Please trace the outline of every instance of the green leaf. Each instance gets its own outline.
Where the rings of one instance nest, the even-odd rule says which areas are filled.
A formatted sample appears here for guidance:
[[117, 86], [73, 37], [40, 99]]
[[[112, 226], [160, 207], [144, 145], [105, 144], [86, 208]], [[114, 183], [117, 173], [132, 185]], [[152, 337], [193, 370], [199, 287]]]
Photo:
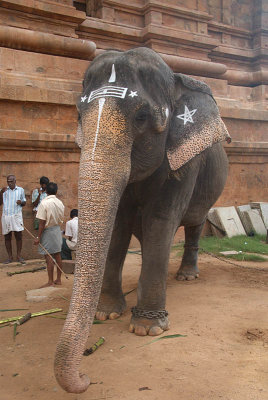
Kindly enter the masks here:
[[132, 292], [136, 290], [136, 288], [133, 289], [129, 291], [124, 293], [123, 295], [126, 296]]
[[168, 339], [180, 337], [187, 337], [187, 335], [175, 334], [171, 335], [168, 335], [160, 337], [157, 338], [139, 347], [142, 347], [149, 344], [156, 342], [163, 339]]
[[15, 341], [17, 333], [17, 325], [15, 322], [14, 326], [13, 337], [13, 341]]
[[62, 298], [67, 301], [68, 301], [68, 299], [62, 295], [60, 294], [57, 295]]

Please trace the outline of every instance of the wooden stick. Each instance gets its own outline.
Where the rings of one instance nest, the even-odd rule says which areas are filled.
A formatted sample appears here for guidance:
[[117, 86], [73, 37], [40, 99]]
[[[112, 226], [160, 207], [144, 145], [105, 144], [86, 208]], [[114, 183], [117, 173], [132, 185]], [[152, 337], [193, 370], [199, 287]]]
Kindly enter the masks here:
[[[46, 253], [52, 260], [53, 262], [60, 271], [62, 272], [66, 279], [70, 279], [69, 278], [59, 266], [54, 258], [52, 257], [41, 243], [39, 243], [39, 245]], [[24, 228], [30, 235], [33, 239], [37, 239], [36, 238], [24, 225], [22, 225]]]

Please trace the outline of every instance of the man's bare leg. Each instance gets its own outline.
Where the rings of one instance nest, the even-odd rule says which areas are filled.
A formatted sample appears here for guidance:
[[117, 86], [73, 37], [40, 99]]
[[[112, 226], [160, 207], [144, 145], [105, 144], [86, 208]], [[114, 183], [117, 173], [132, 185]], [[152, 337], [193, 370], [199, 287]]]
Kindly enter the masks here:
[[22, 244], [22, 231], [17, 232], [15, 231], [14, 233], [16, 241], [17, 251], [17, 259], [18, 261], [23, 263], [25, 264], [24, 260], [21, 256]]
[[12, 232], [7, 233], [9, 234], [4, 235], [5, 241], [5, 245], [8, 255], [8, 259], [6, 263], [9, 263], [13, 261], [12, 250], [12, 245], [11, 241], [12, 237]]
[[49, 255], [45, 255], [46, 262], [47, 266], [48, 279], [48, 283], [40, 287], [41, 288], [52, 286], [53, 286], [53, 279], [54, 267], [54, 263], [50, 256]]
[[[57, 272], [57, 277], [55, 281], [54, 282], [55, 285], [59, 285], [63, 284], [61, 282], [61, 275], [62, 273], [60, 269], [56, 266]], [[55, 253], [53, 256], [55, 259], [60, 268], [62, 269], [62, 266], [61, 253]]]

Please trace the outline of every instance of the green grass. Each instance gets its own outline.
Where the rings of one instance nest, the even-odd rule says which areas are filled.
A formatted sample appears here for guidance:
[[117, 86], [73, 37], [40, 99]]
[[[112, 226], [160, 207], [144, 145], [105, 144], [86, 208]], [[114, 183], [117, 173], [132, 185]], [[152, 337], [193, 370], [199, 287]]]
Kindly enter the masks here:
[[[225, 237], [221, 239], [213, 236], [209, 237], [204, 237], [200, 239], [199, 246], [199, 253], [209, 252], [221, 257], [225, 257], [237, 260], [244, 261], [257, 261], [261, 262], [268, 260], [260, 255], [268, 255], [268, 246], [265, 242], [265, 236], [257, 235], [250, 237], [241, 235], [230, 238]], [[233, 250], [241, 252], [239, 254], [235, 255], [224, 256], [219, 252]], [[180, 243], [172, 247], [177, 250], [180, 257], [183, 253], [183, 247], [184, 243]]]

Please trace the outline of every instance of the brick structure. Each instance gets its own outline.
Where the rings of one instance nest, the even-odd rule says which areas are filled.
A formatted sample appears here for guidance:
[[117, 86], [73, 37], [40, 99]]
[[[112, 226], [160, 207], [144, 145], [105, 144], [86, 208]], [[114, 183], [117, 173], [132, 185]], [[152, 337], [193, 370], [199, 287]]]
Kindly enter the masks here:
[[[97, 54], [111, 48], [124, 50], [139, 46], [147, 46], [157, 51], [174, 71], [188, 74], [209, 84], [216, 98], [223, 118], [234, 140], [226, 149], [230, 162], [230, 172], [225, 190], [217, 205], [233, 205], [246, 203], [250, 201], [267, 201], [268, 195], [268, 135], [267, 131], [268, 31], [268, 9], [266, 0], [176, 0], [98, 0], [1, 0], [0, 6], [0, 187], [4, 186], [7, 173], [16, 174], [18, 185], [25, 187], [28, 203], [23, 212], [26, 227], [32, 230], [32, 208], [30, 204], [31, 191], [38, 186], [39, 177], [45, 175], [59, 184], [59, 195], [66, 207], [66, 220], [71, 208], [77, 207], [77, 185], [79, 150], [74, 142], [77, 116], [75, 104], [81, 89], [82, 78], [90, 60]], [[24, 233], [23, 256], [35, 258], [36, 252], [28, 235]], [[5, 258], [4, 241], [0, 237], [0, 261]]]

